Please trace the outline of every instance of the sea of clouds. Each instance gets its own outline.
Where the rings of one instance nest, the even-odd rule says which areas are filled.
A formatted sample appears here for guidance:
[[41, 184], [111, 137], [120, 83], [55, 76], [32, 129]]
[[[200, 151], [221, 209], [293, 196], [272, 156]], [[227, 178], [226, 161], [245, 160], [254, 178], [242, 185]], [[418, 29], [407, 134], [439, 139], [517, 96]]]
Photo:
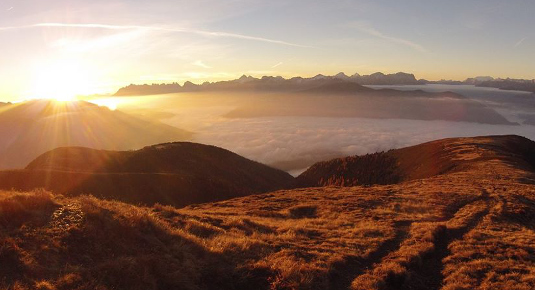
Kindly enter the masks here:
[[515, 134], [535, 140], [535, 126], [521, 126], [489, 125], [461, 122], [404, 120], [385, 119], [281, 117], [277, 118], [234, 119], [216, 123], [197, 131], [194, 141], [207, 144], [211, 144], [228, 149], [246, 157], [257, 161], [275, 166], [295, 174], [299, 173], [315, 162], [342, 156], [365, 154], [413, 145], [425, 142], [448, 137]]

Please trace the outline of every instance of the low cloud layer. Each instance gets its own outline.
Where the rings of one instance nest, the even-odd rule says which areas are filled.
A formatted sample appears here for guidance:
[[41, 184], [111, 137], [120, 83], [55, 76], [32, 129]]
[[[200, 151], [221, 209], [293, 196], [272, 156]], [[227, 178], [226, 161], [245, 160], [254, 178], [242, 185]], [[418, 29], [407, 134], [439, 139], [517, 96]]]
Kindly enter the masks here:
[[473, 123], [438, 121], [395, 120], [380, 120], [349, 118], [267, 118], [230, 120], [214, 124], [197, 133], [194, 141], [219, 146], [260, 162], [277, 166], [293, 173], [298, 173], [313, 163], [335, 157], [376, 152], [413, 145], [437, 139], [449, 137], [513, 134], [525, 136], [531, 139], [535, 139], [535, 128], [531, 126], [484, 125]]

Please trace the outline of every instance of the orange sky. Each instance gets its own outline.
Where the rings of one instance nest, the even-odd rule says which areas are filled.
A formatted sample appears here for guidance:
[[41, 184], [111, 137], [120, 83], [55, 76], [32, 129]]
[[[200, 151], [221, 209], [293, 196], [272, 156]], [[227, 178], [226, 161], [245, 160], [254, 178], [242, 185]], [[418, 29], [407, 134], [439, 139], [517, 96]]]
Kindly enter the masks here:
[[520, 0], [507, 1], [489, 0], [442, 2], [418, 0], [406, 2], [369, 0], [314, 2], [301, 0], [291, 1], [172, 1], [168, 0], [128, 2], [124, 0], [103, 1], [31, 0], [23, 1], [5, 0], [0, 5], [0, 100], [14, 100], [41, 97], [68, 98], [78, 94], [109, 93], [129, 83], [182, 82], [189, 80], [197, 82], [233, 79], [245, 74], [250, 75], [312, 76], [318, 74], [334, 75], [338, 72], [368, 74], [380, 71], [385, 73], [408, 72], [425, 79], [462, 79], [479, 75], [533, 79], [535, 63], [532, 53], [535, 47], [534, 21], [535, 2]]

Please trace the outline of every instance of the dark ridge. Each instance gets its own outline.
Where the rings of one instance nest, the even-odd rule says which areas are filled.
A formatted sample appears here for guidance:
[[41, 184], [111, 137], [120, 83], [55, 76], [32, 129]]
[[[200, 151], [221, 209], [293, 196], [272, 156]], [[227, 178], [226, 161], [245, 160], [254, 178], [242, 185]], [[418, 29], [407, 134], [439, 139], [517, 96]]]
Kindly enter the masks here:
[[115, 199], [127, 202], [149, 204], [159, 203], [177, 206], [221, 200], [235, 197], [287, 188], [294, 182], [293, 177], [287, 173], [247, 159], [229, 151], [213, 146], [184, 142], [153, 145], [136, 151], [115, 151], [97, 150], [79, 147], [68, 147], [55, 149], [40, 156], [28, 165], [25, 170], [9, 171], [0, 172], [0, 188], [9, 189], [30, 190], [41, 187], [59, 193], [70, 195], [89, 193], [102, 198]]
[[396, 159], [388, 153], [381, 152], [379, 153], [368, 154], [361, 156], [354, 156], [342, 158], [316, 163], [298, 177], [297, 179], [299, 187], [330, 186], [350, 186], [380, 184], [392, 184], [397, 183], [402, 179], [397, 169]]

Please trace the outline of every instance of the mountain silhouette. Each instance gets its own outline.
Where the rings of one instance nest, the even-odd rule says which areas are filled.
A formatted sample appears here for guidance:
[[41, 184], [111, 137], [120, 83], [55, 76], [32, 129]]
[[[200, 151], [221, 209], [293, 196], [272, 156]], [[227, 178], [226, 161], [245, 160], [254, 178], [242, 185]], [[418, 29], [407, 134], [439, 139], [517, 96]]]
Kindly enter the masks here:
[[0, 169], [22, 168], [38, 156], [54, 148], [65, 146], [82, 146], [101, 149], [121, 150], [134, 149], [157, 143], [191, 139], [192, 133], [165, 124], [144, 120], [119, 111], [113, 111], [88, 102], [81, 101], [75, 102], [58, 102], [50, 100], [33, 100], [20, 103], [4, 105], [0, 111], [0, 133], [2, 137], [0, 141]]
[[[333, 76], [317, 75], [311, 78], [295, 77], [288, 79], [278, 76], [265, 76], [258, 78], [244, 75], [238, 79], [234, 80], [215, 82], [206, 82], [200, 85], [196, 85], [189, 81], [185, 82], [182, 87], [177, 83], [166, 84], [136, 85], [132, 84], [128, 86], [121, 88], [115, 93], [115, 96], [150, 95], [176, 93], [182, 92], [217, 91], [228, 91], [285, 92], [300, 91], [327, 84], [335, 83], [344, 86], [348, 86], [343, 83], [349, 83], [357, 85], [408, 85], [419, 84], [414, 75], [400, 72], [395, 74], [390, 74], [386, 75], [378, 72], [371, 75], [363, 75], [355, 74], [349, 77], [342, 72]], [[338, 88], [333, 87], [336, 91]]]
[[483, 87], [496, 88], [502, 90], [509, 90], [530, 92], [535, 93], [535, 79], [516, 79], [508, 78], [504, 79], [498, 78], [496, 79], [490, 76], [476, 76], [478, 77], [468, 78], [464, 81], [454, 80], [444, 80], [434, 81], [422, 80], [417, 81], [421, 84], [436, 84], [459, 85], [473, 85], [477, 87]]

